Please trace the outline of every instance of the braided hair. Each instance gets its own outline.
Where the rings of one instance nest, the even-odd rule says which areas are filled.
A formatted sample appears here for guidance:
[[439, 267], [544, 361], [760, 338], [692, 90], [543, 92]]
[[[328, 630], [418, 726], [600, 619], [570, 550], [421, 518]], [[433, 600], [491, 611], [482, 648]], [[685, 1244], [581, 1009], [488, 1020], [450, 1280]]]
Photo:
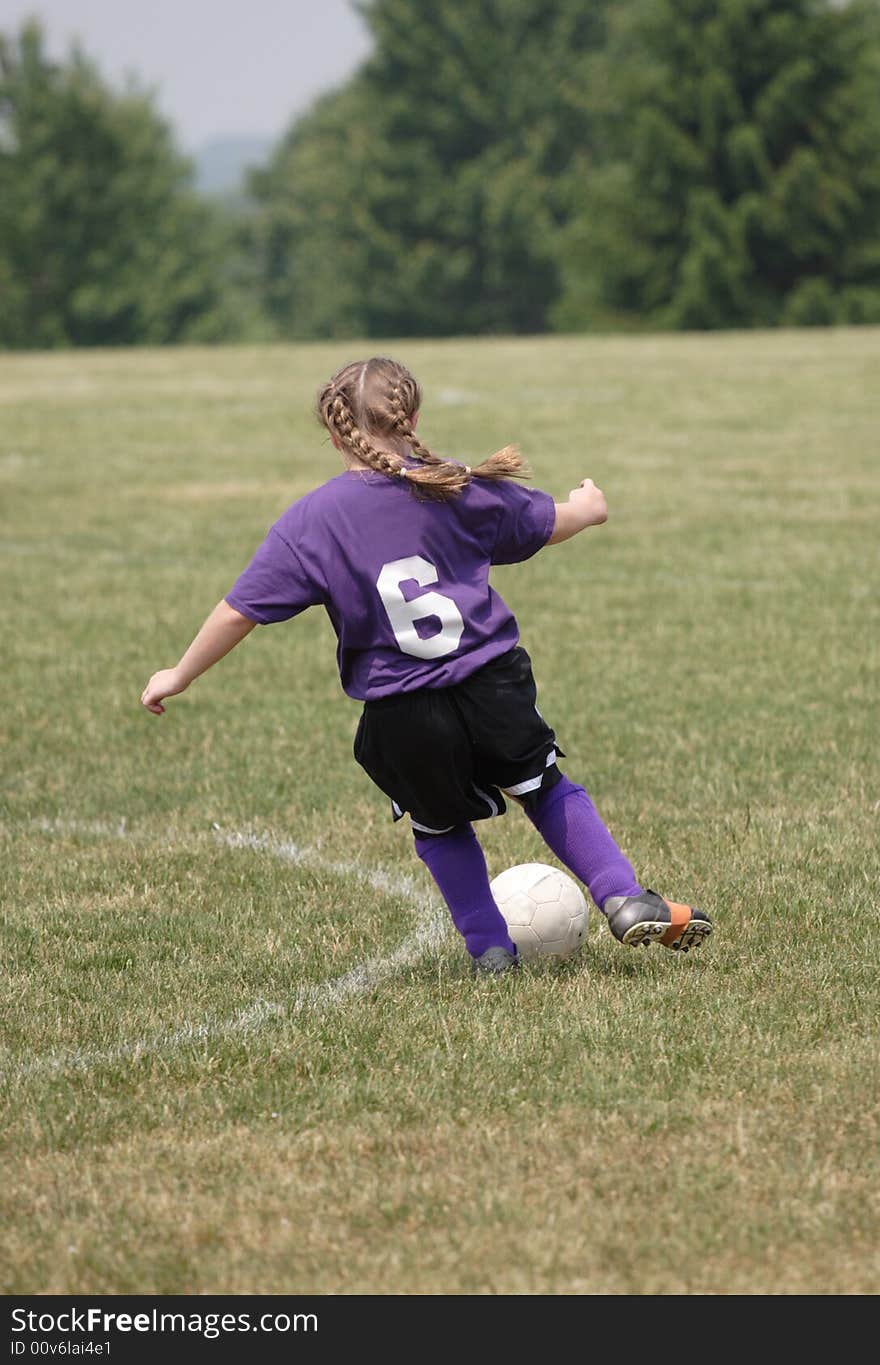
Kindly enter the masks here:
[[[455, 496], [475, 477], [492, 479], [527, 476], [527, 470], [515, 446], [504, 447], [474, 468], [436, 455], [415, 435], [414, 422], [421, 404], [421, 388], [406, 367], [383, 356], [347, 364], [330, 379], [318, 394], [317, 415], [338, 446], [366, 466], [389, 477], [404, 478], [416, 498], [445, 501]], [[407, 463], [407, 455], [419, 462], [415, 467]]]

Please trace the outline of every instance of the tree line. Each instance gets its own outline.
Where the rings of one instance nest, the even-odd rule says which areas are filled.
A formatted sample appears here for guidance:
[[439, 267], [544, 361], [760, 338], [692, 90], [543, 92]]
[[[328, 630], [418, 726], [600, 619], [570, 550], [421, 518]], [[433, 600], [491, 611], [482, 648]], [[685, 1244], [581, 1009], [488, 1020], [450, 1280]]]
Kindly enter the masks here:
[[0, 38], [0, 346], [11, 348], [276, 338], [334, 338], [880, 323], [880, 0], [434, 0], [368, 0], [361, 9], [374, 37], [372, 55], [351, 79], [293, 122], [264, 166], [251, 173], [247, 211], [233, 214], [199, 196], [169, 127], [143, 92], [112, 90], [82, 52], [50, 62], [38, 22]]

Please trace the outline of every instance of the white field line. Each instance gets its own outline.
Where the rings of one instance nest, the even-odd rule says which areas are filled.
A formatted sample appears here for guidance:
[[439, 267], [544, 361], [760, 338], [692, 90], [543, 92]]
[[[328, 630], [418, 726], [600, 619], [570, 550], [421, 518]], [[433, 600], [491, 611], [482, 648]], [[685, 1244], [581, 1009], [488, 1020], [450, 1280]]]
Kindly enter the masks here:
[[[435, 901], [426, 899], [424, 890], [411, 876], [366, 868], [354, 863], [324, 859], [317, 851], [266, 835], [224, 831], [214, 825], [215, 838], [229, 847], [261, 851], [283, 860], [365, 882], [374, 892], [408, 897], [419, 919], [416, 929], [385, 957], [368, 959], [339, 976], [322, 983], [299, 987], [286, 1003], [258, 999], [226, 1018], [189, 1022], [173, 1030], [103, 1048], [68, 1049], [38, 1056], [0, 1073], [0, 1082], [12, 1082], [71, 1071], [89, 1072], [100, 1067], [165, 1054], [198, 1042], [254, 1035], [270, 1024], [291, 1023], [303, 1010], [322, 1014], [365, 992], [415, 962], [444, 941], [450, 927], [447, 913]], [[47, 832], [127, 839], [133, 837], [123, 818], [116, 825], [103, 822], [41, 821], [33, 826]]]

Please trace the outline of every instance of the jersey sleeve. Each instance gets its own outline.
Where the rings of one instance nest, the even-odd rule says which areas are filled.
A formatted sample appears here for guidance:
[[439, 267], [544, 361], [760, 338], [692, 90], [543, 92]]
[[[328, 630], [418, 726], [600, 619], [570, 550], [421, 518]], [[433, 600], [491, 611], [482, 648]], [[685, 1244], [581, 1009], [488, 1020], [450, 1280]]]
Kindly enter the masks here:
[[225, 601], [238, 612], [259, 624], [269, 624], [289, 619], [323, 600], [321, 594], [310, 580], [293, 548], [276, 528], [272, 527], [250, 562], [226, 595]]
[[511, 482], [500, 482], [493, 487], [500, 501], [500, 513], [494, 547], [491, 553], [491, 564], [516, 563], [530, 558], [544, 546], [554, 530], [556, 513], [554, 500], [548, 493]]

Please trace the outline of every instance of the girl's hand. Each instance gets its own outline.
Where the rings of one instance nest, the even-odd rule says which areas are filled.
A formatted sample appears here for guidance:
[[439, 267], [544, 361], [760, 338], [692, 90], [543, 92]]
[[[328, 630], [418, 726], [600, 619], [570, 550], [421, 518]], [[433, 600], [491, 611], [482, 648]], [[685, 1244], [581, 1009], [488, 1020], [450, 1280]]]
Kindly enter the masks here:
[[152, 713], [159, 715], [165, 713], [165, 707], [161, 704], [165, 698], [178, 694], [184, 691], [188, 685], [187, 681], [182, 679], [176, 667], [159, 671], [151, 677], [141, 696], [141, 704]]
[[582, 520], [582, 527], [602, 524], [607, 520], [608, 512], [606, 500], [602, 490], [595, 485], [592, 479], [587, 478], [581, 481], [577, 488], [571, 491], [569, 495], [569, 502], [576, 507]]
[[608, 511], [604, 494], [591, 479], [583, 479], [576, 489], [571, 490], [567, 502], [555, 504], [555, 522], [553, 531], [547, 542], [549, 546], [569, 539], [589, 527], [599, 525], [607, 521]]
[[219, 602], [202, 626], [195, 638], [175, 667], [157, 672], [150, 679], [141, 696], [141, 704], [155, 715], [163, 714], [165, 709], [162, 703], [165, 698], [181, 693], [197, 678], [222, 658], [254, 629], [256, 623], [229, 605], [224, 599]]

